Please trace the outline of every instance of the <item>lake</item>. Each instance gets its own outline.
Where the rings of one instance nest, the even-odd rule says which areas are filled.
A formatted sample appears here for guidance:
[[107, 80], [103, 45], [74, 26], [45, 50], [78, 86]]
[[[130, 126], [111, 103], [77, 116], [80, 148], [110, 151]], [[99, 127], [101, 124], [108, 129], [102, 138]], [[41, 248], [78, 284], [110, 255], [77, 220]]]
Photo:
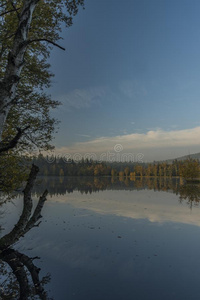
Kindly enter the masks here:
[[[84, 178], [47, 177], [39, 179], [33, 193], [35, 201], [47, 186], [49, 195], [42, 212], [43, 217], [40, 226], [32, 229], [14, 246], [14, 250], [30, 258], [37, 257], [41, 258], [34, 260], [34, 265], [41, 269], [39, 274], [40, 278], [48, 275], [44, 281], [44, 288], [48, 295], [40, 299], [71, 300], [123, 300], [180, 300], [196, 300], [200, 298], [200, 210], [199, 206], [200, 194], [200, 185], [192, 184], [183, 185], [178, 179], [138, 179], [131, 180], [127, 178]], [[22, 200], [19, 194], [16, 199], [6, 203], [0, 207], [1, 229], [1, 236], [10, 231], [20, 216], [22, 208]], [[1, 289], [6, 291], [6, 283], [9, 289], [13, 288], [13, 294], [17, 293], [16, 280], [12, 273], [12, 269], [6, 265], [6, 259], [1, 264]], [[14, 295], [12, 299], [18, 299]]]

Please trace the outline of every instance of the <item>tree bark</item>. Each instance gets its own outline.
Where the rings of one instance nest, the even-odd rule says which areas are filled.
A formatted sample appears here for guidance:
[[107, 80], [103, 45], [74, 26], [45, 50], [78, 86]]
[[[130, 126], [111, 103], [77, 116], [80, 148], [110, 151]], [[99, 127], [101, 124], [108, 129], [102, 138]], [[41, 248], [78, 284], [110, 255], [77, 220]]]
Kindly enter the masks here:
[[18, 27], [16, 31], [14, 39], [12, 48], [8, 56], [8, 60], [4, 77], [0, 82], [0, 141], [2, 138], [2, 134], [4, 125], [12, 103], [16, 96], [16, 92], [24, 62], [24, 56], [26, 51], [27, 45], [28, 35], [33, 13], [35, 9], [36, 5], [40, 0], [25, 0], [21, 13], [19, 15], [19, 20]]

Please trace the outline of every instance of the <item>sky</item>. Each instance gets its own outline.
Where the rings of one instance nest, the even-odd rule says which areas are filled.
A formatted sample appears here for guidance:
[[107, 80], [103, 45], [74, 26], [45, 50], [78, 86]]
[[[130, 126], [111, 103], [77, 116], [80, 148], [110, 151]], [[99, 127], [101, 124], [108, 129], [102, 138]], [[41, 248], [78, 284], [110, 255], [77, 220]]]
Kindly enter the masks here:
[[85, 10], [80, 9], [72, 27], [67, 29], [63, 28], [61, 45], [66, 47], [66, 52], [56, 48], [52, 51], [50, 59], [51, 69], [55, 75], [50, 92], [53, 98], [63, 103], [52, 115], [61, 121], [59, 130], [55, 137], [54, 143], [56, 153], [61, 155], [83, 155], [90, 153], [103, 156], [108, 159], [110, 153], [118, 157], [123, 154], [132, 154], [132, 160], [136, 160], [139, 156], [144, 162], [149, 161], [175, 158], [184, 155], [200, 152], [200, 0], [85, 0]]

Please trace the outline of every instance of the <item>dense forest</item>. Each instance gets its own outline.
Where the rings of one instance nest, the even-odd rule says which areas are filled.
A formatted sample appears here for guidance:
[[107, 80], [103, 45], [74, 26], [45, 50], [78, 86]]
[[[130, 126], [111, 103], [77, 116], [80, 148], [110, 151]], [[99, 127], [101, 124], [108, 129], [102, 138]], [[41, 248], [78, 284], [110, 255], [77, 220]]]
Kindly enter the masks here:
[[[179, 161], [175, 160], [171, 163], [163, 162], [143, 163], [123, 162], [101, 162], [85, 159], [87, 160], [82, 159], [81, 161], [76, 162], [72, 160], [68, 161], [62, 157], [58, 157], [52, 156], [53, 157], [44, 156], [41, 154], [38, 156], [33, 158], [33, 162], [40, 168], [40, 175], [49, 176], [106, 176], [133, 177], [137, 176], [144, 177], [174, 177], [181, 176], [185, 177], [184, 173], [187, 167], [194, 173], [195, 172], [195, 168], [199, 169], [199, 161], [190, 159], [185, 161]], [[187, 177], [192, 177], [190, 174]]]

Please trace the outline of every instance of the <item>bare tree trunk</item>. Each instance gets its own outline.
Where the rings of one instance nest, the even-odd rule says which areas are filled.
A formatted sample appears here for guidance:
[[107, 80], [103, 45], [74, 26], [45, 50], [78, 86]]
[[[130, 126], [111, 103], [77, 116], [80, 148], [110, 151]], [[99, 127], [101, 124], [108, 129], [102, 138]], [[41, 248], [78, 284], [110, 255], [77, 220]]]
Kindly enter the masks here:
[[6, 68], [5, 75], [2, 81], [0, 81], [0, 140], [2, 139], [2, 135], [3, 129], [8, 113], [13, 102], [16, 96], [16, 92], [24, 62], [24, 57], [26, 50], [27, 46], [28, 36], [30, 26], [32, 19], [32, 15], [35, 9], [36, 5], [40, 0], [24, 0], [24, 4], [21, 12], [19, 15], [19, 21], [17, 30], [14, 37], [13, 46], [8, 56], [8, 60]]

